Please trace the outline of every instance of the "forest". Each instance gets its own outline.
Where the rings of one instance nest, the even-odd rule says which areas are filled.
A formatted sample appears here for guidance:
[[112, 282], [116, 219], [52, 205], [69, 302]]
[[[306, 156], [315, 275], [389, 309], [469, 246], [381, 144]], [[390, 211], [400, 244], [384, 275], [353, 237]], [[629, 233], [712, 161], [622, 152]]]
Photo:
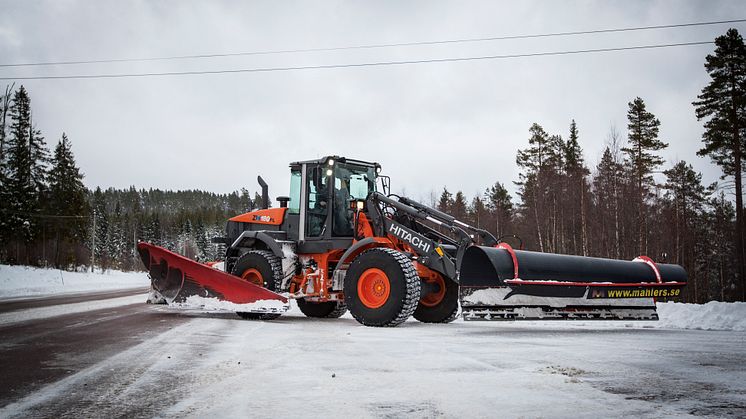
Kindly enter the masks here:
[[[716, 50], [705, 58], [704, 66], [711, 79], [691, 104], [681, 104], [705, 125], [699, 156], [708, 157], [723, 170], [720, 183], [704, 185], [701, 177], [687, 161], [666, 162], [660, 155], [671, 139], [658, 138], [661, 123], [641, 97], [629, 98], [626, 131], [610, 128], [601, 160], [595, 165], [588, 164], [581, 149], [582, 122], [570, 121], [566, 133], [547, 133], [538, 121], [528, 127], [525, 147], [517, 150], [516, 161], [522, 175], [514, 180], [519, 192], [514, 198], [500, 181], [487, 186], [482, 195], [470, 197], [443, 188], [441, 194], [432, 194], [428, 204], [529, 250], [623, 259], [646, 255], [659, 262], [681, 264], [690, 276], [682, 300], [690, 302], [746, 300], [742, 175], [746, 150], [746, 46], [741, 35], [733, 28], [715, 40]], [[134, 246], [141, 240], [163, 246], [200, 261], [220, 259], [221, 251], [210, 239], [221, 234], [226, 219], [257, 206], [261, 198], [245, 189], [224, 195], [198, 190], [175, 191], [152, 189], [86, 189], [82, 172], [75, 161], [71, 139], [62, 131], [52, 150], [33, 120], [30, 91], [13, 83], [0, 92], [0, 258], [0, 263], [55, 267], [69, 270], [91, 268], [130, 270], [142, 269]]]

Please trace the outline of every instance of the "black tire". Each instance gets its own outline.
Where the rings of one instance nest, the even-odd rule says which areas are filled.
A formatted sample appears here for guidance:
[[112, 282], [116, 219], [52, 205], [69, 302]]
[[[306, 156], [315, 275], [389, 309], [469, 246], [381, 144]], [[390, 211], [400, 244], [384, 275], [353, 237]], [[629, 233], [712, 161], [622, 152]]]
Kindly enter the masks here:
[[[274, 255], [271, 251], [259, 250], [251, 250], [241, 256], [234, 265], [231, 274], [240, 277], [248, 269], [252, 268], [257, 270], [261, 274], [263, 282], [262, 286], [271, 291], [275, 291], [280, 289], [282, 285], [282, 266], [280, 258]], [[239, 316], [245, 319], [271, 320], [277, 318], [282, 314], [274, 313], [260, 313], [236, 312]]]
[[[410, 259], [400, 252], [387, 248], [375, 248], [363, 252], [354, 259], [346, 274], [344, 284], [345, 302], [352, 316], [360, 323], [367, 326], [386, 327], [396, 326], [407, 320], [415, 310], [420, 299], [420, 281], [416, 271]], [[381, 306], [372, 308], [363, 303], [358, 293], [358, 284], [362, 275], [372, 269], [378, 269], [384, 272], [388, 281], [388, 294]]]
[[459, 287], [457, 283], [444, 277], [445, 290], [445, 294], [442, 299], [437, 305], [431, 306], [423, 305], [421, 300], [417, 308], [413, 314], [414, 318], [421, 322], [428, 323], [449, 323], [455, 320], [458, 316], [459, 306], [458, 307], [459, 293]]
[[298, 307], [305, 316], [313, 318], [339, 318], [347, 312], [347, 308], [344, 302], [339, 301], [319, 302], [309, 302], [302, 298], [297, 300], [296, 300]]

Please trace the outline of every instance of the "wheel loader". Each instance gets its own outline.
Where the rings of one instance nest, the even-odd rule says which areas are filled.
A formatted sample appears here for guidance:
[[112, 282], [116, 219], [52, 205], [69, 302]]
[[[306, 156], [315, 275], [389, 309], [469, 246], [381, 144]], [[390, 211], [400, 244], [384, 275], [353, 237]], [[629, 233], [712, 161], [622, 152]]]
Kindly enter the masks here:
[[381, 165], [332, 155], [320, 159], [290, 163], [290, 195], [277, 197], [280, 206], [270, 209], [267, 184], [259, 177], [262, 193], [262, 208], [228, 219], [224, 236], [212, 240], [225, 248], [224, 260], [217, 264], [201, 264], [152, 244], [141, 242], [137, 248], [152, 280], [153, 291], [171, 304], [215, 299], [245, 318], [268, 320], [276, 318], [289, 308], [289, 299], [295, 299], [302, 314], [317, 318], [337, 318], [349, 311], [354, 319], [365, 326], [397, 326], [411, 317], [425, 323], [449, 323], [461, 313], [465, 320], [493, 320], [554, 319], [657, 320], [654, 299], [679, 296], [688, 276], [679, 265], [656, 263], [646, 256], [627, 261], [533, 252], [514, 248], [485, 230], [468, 224], [438, 210], [402, 196], [390, 194], [390, 178], [381, 174]]

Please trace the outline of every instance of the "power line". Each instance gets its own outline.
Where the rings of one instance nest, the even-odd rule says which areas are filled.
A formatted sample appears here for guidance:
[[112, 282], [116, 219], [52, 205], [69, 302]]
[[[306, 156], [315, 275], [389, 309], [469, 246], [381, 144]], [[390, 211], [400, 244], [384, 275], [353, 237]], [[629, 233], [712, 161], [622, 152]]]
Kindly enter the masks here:
[[646, 26], [575, 31], [543, 33], [536, 34], [509, 35], [485, 37], [397, 43], [379, 44], [369, 44], [333, 47], [255, 51], [227, 53], [218, 53], [156, 57], [138, 58], [103, 59], [66, 61], [16, 63], [0, 64], [0, 67], [18, 67], [90, 64], [128, 62], [137, 62], [177, 60], [262, 55], [284, 54], [365, 49], [435, 45], [462, 43], [541, 38], [563, 36], [571, 36], [610, 33], [665, 29], [715, 25], [746, 22], [746, 19], [727, 20]]
[[132, 73], [104, 74], [93, 74], [34, 76], [10, 77], [0, 77], [0, 80], [45, 80], [78, 79], [122, 78], [139, 77], [153, 77], [220, 74], [249, 73], [287, 71], [330, 69], [403, 65], [452, 62], [507, 59], [534, 57], [572, 55], [590, 53], [614, 52], [636, 50], [705, 45], [714, 44], [713, 41], [647, 45], [624, 47], [590, 49], [499, 55], [464, 57], [455, 57], [435, 59], [371, 62], [343, 64], [255, 68], [170, 72]]

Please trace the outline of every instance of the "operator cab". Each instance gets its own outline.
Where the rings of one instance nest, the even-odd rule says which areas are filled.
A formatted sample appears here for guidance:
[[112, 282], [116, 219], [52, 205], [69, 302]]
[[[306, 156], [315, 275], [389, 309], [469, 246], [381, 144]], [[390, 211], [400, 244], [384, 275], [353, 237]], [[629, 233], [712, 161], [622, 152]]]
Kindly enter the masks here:
[[287, 214], [288, 228], [288, 238], [298, 242], [299, 253], [317, 253], [350, 246], [354, 236], [354, 214], [352, 206], [355, 201], [364, 201], [370, 193], [376, 190], [376, 178], [381, 166], [377, 163], [372, 163], [335, 156], [330, 156], [322, 159], [291, 163], [291, 180]]

